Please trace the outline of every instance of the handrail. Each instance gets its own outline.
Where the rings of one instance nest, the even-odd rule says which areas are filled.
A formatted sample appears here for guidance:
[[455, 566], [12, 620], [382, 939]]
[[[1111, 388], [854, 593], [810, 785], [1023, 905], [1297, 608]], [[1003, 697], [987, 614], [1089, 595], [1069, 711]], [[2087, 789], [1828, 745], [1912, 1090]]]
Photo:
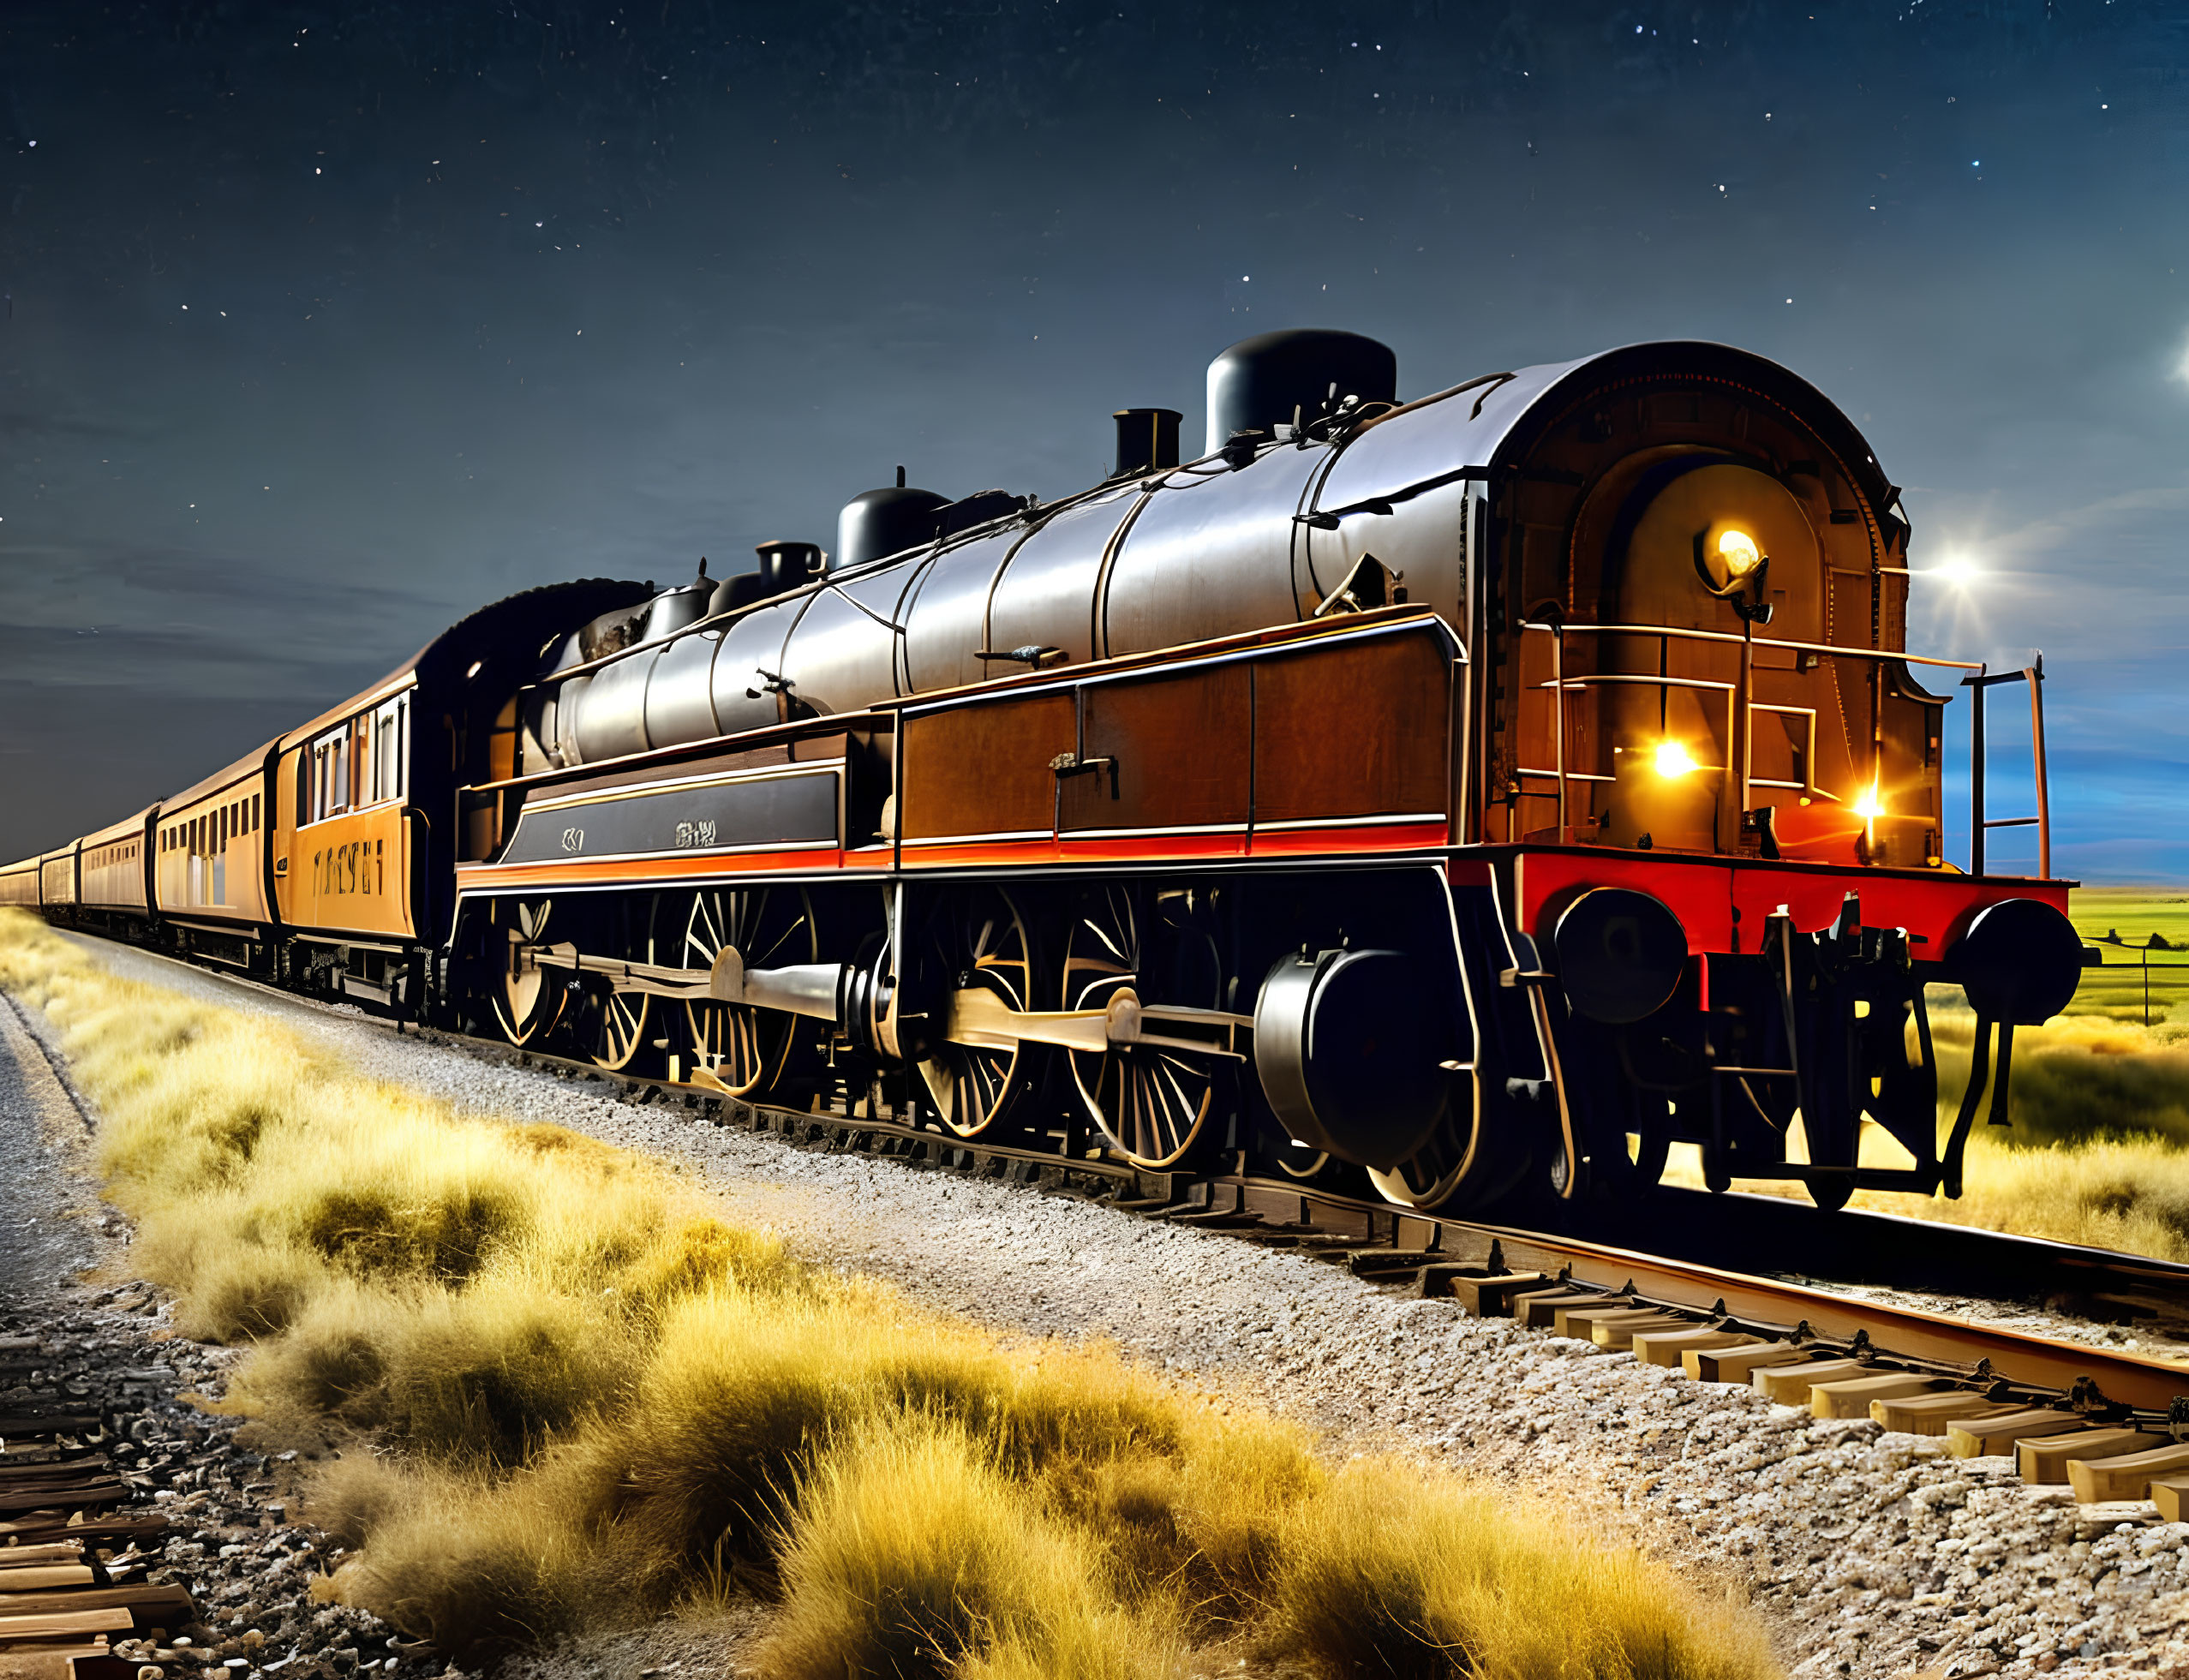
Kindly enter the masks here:
[[[2032, 665], [2013, 671], [1992, 673], [1979, 665], [1977, 675], [1962, 679], [1971, 691], [1971, 876], [1983, 874], [1985, 832], [1990, 828], [2034, 826], [2038, 829], [2038, 878], [2050, 879], [2050, 840], [2048, 766], [2042, 702], [2042, 662], [2041, 651], [2034, 655]], [[2033, 770], [2036, 809], [2035, 816], [1984, 819], [1986, 767], [1984, 693], [1991, 686], [2025, 681], [2031, 690]]]
[[[1801, 652], [1902, 662], [1976, 672], [1986, 669], [1983, 663], [1915, 655], [1899, 650], [1863, 649], [1760, 637], [1757, 646]], [[1660, 625], [1575, 624], [1555, 625], [1526, 620], [1522, 626], [1524, 630], [1637, 635], [1737, 644], [1748, 639], [1738, 634]]]
[[[1728, 763], [1720, 773], [1738, 781], [1733, 796], [1730, 842], [1721, 818], [1720, 847], [1737, 849], [1738, 828], [1752, 794], [1753, 654], [1758, 645], [1802, 654], [1893, 662], [1971, 673], [1961, 680], [1972, 691], [1971, 756], [1971, 825], [1970, 875], [1981, 877], [1984, 868], [1984, 835], [1989, 828], [2035, 826], [2038, 831], [2038, 878], [2051, 877], [2048, 773], [2042, 702], [2042, 655], [2022, 670], [1992, 673], [1984, 663], [1881, 649], [1755, 637], [1752, 621], [1740, 633], [1650, 625], [1522, 621], [1521, 629], [1552, 635], [1552, 689], [1556, 744], [1557, 808], [1559, 833], [1569, 828], [1568, 781], [1606, 780], [1566, 768], [1564, 692], [1594, 683], [1618, 682], [1728, 691]], [[1599, 673], [1570, 680], [1564, 676], [1564, 637], [1574, 632], [1643, 637], [1738, 646], [1742, 652], [1739, 683], [1623, 673]], [[2035, 816], [1985, 819], [1984, 690], [1992, 685], [2024, 681], [2031, 690]], [[1808, 792], [1815, 792], [1813, 727]], [[1541, 775], [1546, 772], [1522, 768], [1516, 774]]]

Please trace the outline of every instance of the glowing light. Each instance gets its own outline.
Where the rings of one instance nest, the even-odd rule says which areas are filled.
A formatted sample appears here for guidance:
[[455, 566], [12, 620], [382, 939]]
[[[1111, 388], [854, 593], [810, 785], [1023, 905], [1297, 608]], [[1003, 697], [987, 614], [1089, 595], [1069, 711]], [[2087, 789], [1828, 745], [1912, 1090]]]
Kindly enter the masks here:
[[1965, 587], [1981, 576], [1982, 569], [1971, 557], [1965, 554], [1949, 554], [1925, 571], [1924, 574], [1955, 587]]
[[1659, 774], [1668, 778], [1678, 778], [1700, 768], [1690, 755], [1683, 743], [1668, 739], [1659, 744], [1654, 756], [1654, 768]]
[[1720, 535], [1718, 546], [1720, 558], [1731, 580], [1737, 581], [1748, 576], [1761, 563], [1762, 556], [1754, 539], [1746, 533], [1737, 529], [1728, 529]]
[[1868, 822], [1872, 822], [1886, 814], [1877, 783], [1874, 780], [1870, 786], [1857, 798], [1853, 807], [1854, 813]]

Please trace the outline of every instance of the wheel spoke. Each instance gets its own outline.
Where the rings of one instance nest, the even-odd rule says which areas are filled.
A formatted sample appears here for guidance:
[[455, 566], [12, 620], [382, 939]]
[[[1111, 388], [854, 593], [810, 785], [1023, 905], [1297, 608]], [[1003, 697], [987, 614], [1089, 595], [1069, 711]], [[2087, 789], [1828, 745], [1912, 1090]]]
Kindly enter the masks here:
[[[685, 948], [686, 966], [711, 967], [726, 951], [735, 951], [749, 968], [806, 962], [816, 957], [814, 924], [806, 894], [798, 888], [755, 890], [711, 888], [694, 893], [685, 916]], [[695, 1070], [706, 1073], [734, 1096], [763, 1095], [781, 1080], [799, 1048], [810, 1040], [811, 1028], [800, 1018], [751, 1006], [703, 999], [684, 1002], [685, 1032]]]
[[[1181, 895], [1157, 918], [1142, 915], [1135, 890], [1111, 887], [1088, 899], [1074, 921], [1063, 963], [1063, 1008], [1101, 1008], [1115, 994], [1129, 989], [1145, 1007], [1221, 1007], [1223, 966], [1205, 919], [1196, 916], [1209, 906], [1205, 897]], [[1216, 1055], [1168, 1046], [1141, 1045], [1067, 1053], [1088, 1116], [1117, 1151], [1136, 1164], [1156, 1169], [1176, 1163], [1199, 1141], [1226, 1067]]]
[[[1030, 1001], [1032, 962], [1024, 922], [1008, 896], [992, 886], [946, 893], [934, 902], [925, 922], [924, 961], [954, 985], [966, 978], [992, 991], [1015, 1010], [1026, 1010]], [[1027, 1048], [999, 1049], [944, 1043], [930, 1050], [918, 1070], [934, 1101], [936, 1117], [945, 1128], [964, 1138], [986, 1133], [1006, 1120], [1023, 1088], [1019, 1074]]]

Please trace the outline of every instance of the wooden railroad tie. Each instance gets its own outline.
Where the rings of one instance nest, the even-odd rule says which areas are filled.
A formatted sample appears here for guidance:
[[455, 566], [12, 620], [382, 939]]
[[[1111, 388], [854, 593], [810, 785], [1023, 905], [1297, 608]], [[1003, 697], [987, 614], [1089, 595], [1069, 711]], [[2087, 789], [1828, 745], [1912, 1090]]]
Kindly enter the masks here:
[[1954, 1422], [2001, 1418], [2018, 1410], [2013, 1406], [1993, 1402], [1971, 1390], [1959, 1390], [1931, 1394], [1871, 1400], [1869, 1415], [1888, 1431], [1945, 1437]]
[[2074, 1461], [2090, 1461], [2131, 1454], [2140, 1454], [2169, 1444], [2166, 1438], [2128, 1428], [2084, 1429], [2020, 1441], [2017, 1450], [2018, 1468], [2024, 1481], [2049, 1485], [2070, 1484], [2069, 1464]]
[[1812, 1392], [1817, 1385], [1876, 1374], [1875, 1368], [1852, 1358], [1843, 1358], [1774, 1363], [1755, 1369], [1750, 1384], [1767, 1399], [1778, 1403], [1810, 1407]]
[[1697, 1380], [1752, 1385], [1755, 1373], [1762, 1370], [1809, 1362], [1809, 1355], [1792, 1342], [1770, 1342], [1743, 1345], [1734, 1345], [1720, 1349], [1694, 1348], [1683, 1351], [1680, 1362], [1689, 1375]]
[[2020, 1442], [2062, 1433], [2084, 1427], [2085, 1421], [2074, 1413], [2049, 1408], [2013, 1409], [1995, 1416], [1954, 1420], [1946, 1429], [1949, 1452], [1957, 1456], [2014, 1455]]
[[2189, 1473], [2189, 1446], [2171, 1443], [2151, 1449], [2092, 1459], [2068, 1459], [2067, 1477], [2078, 1504], [2146, 1498], [2156, 1478]]
[[1820, 1419], [1869, 1419], [1874, 1402], [1938, 1393], [1941, 1385], [1932, 1379], [1912, 1372], [1893, 1371], [1880, 1372], [1874, 1369], [1863, 1375], [1814, 1384], [1809, 1391], [1811, 1414]]

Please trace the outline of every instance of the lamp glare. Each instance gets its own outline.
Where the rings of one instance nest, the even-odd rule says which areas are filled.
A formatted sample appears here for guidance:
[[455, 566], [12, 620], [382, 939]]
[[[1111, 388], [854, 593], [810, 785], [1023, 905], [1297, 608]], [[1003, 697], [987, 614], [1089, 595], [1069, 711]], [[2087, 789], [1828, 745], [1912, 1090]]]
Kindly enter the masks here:
[[1718, 543], [1719, 555], [1730, 580], [1739, 580], [1755, 571], [1761, 562], [1761, 553], [1752, 536], [1736, 528], [1729, 528], [1720, 534]]

